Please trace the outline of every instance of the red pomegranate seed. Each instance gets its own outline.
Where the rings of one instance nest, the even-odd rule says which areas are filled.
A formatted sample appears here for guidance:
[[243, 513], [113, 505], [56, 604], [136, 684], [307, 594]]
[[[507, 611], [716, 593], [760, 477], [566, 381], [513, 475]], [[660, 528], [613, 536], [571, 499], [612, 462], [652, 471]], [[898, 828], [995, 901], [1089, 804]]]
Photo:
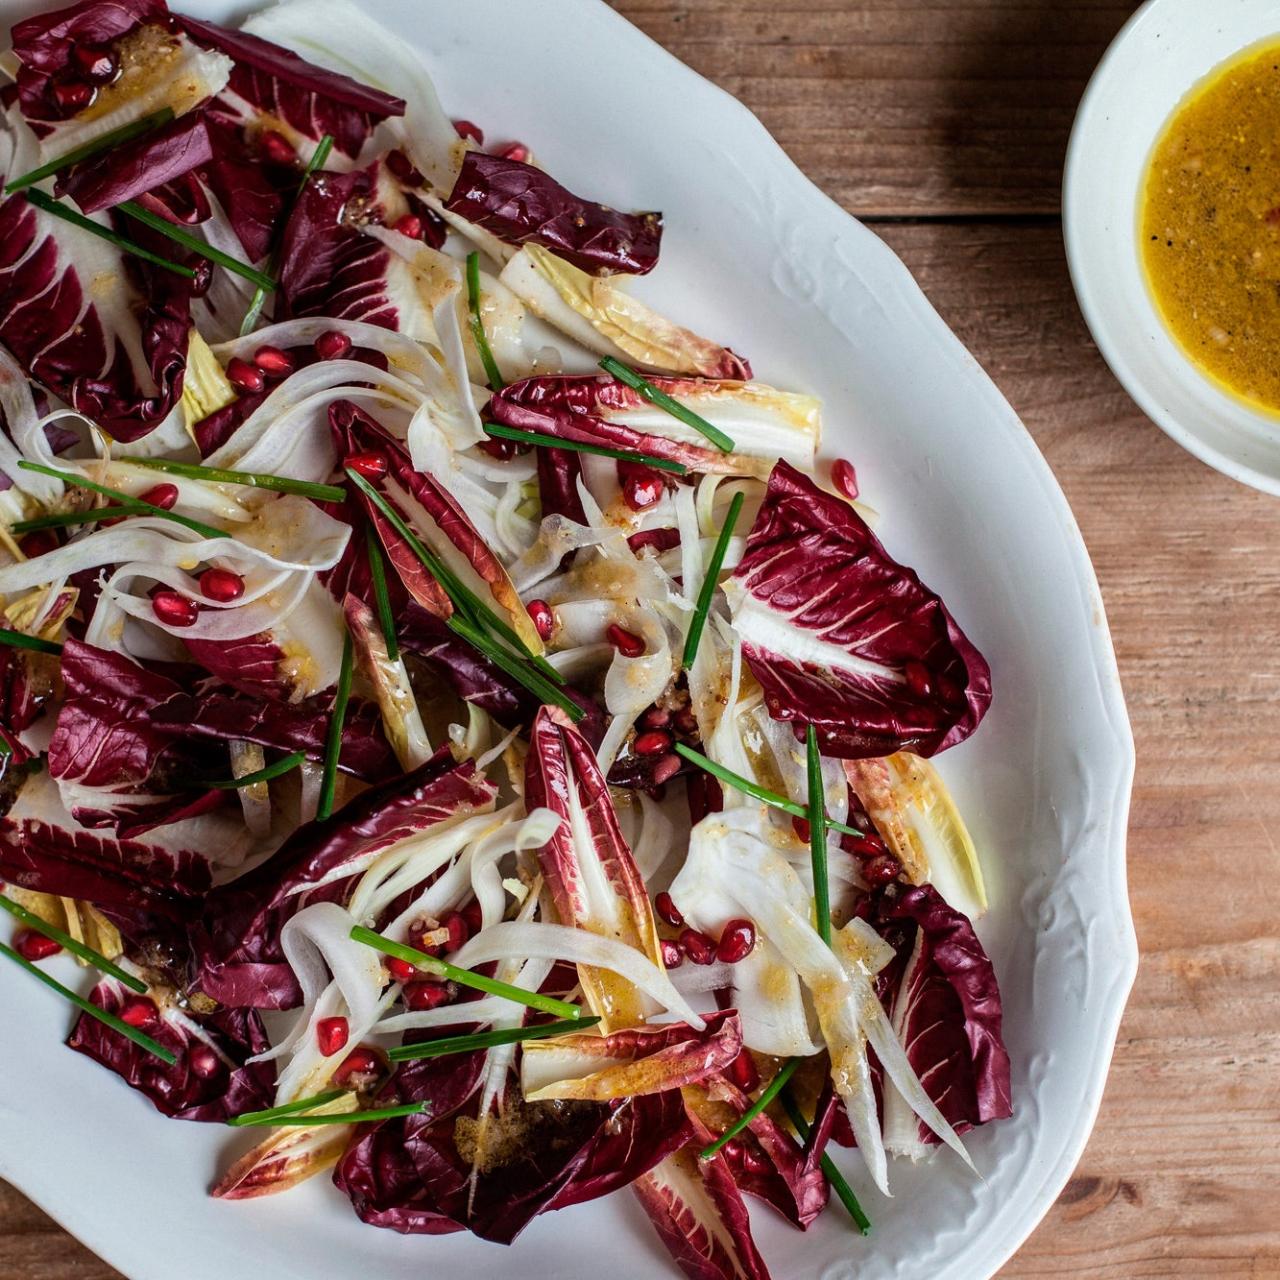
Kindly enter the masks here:
[[697, 719], [691, 708], [685, 707], [675, 713], [674, 722], [678, 731], [685, 734], [695, 734], [698, 729]]
[[462, 910], [462, 916], [472, 934], [480, 932], [483, 924], [482, 910], [478, 900], [472, 899]]
[[352, 340], [345, 334], [337, 330], [328, 330], [318, 336], [313, 345], [317, 355], [322, 359], [333, 359], [345, 357], [352, 349]]
[[543, 641], [549, 641], [554, 633], [555, 625], [555, 617], [550, 607], [544, 600], [536, 599], [529, 602], [527, 610], [538, 634]]
[[31, 962], [37, 962], [58, 954], [62, 949], [60, 944], [36, 930], [22, 929], [14, 935], [14, 948], [23, 958]]
[[686, 922], [682, 914], [675, 905], [669, 892], [663, 891], [656, 895], [655, 902], [655, 908], [661, 919], [674, 928], [683, 928]]
[[33, 531], [21, 539], [20, 546], [23, 553], [28, 559], [33, 559], [57, 548], [60, 544], [57, 533], [51, 529]]
[[253, 362], [263, 373], [270, 377], [286, 377], [296, 369], [296, 361], [292, 355], [274, 346], [264, 345], [255, 352]]
[[641, 723], [647, 728], [662, 728], [669, 724], [671, 718], [668, 710], [658, 707], [652, 707], [641, 716]]
[[661, 955], [664, 967], [669, 970], [676, 969], [683, 963], [684, 955], [678, 943], [669, 939], [662, 939], [660, 943]]
[[423, 225], [421, 219], [413, 213], [406, 213], [397, 220], [393, 229], [397, 232], [411, 239], [422, 239]]
[[417, 976], [418, 970], [414, 965], [403, 959], [396, 957], [388, 957], [385, 961], [385, 965], [393, 980], [399, 982], [408, 982]]
[[930, 696], [933, 691], [933, 684], [927, 667], [921, 662], [914, 660], [910, 660], [904, 666], [903, 672], [905, 681], [910, 691], [916, 696], [922, 698]]
[[383, 1060], [374, 1050], [361, 1046], [351, 1051], [333, 1074], [333, 1083], [340, 1087], [353, 1086], [358, 1089], [368, 1088], [378, 1081], [383, 1071]]
[[848, 851], [861, 858], [871, 858], [883, 855], [887, 852], [887, 847], [882, 839], [878, 835], [868, 834], [860, 837], [847, 837], [848, 843]]
[[685, 953], [692, 962], [699, 965], [709, 965], [716, 960], [716, 945], [708, 936], [693, 928], [684, 928], [679, 937], [679, 942]]
[[421, 187], [424, 181], [423, 176], [415, 167], [403, 151], [393, 150], [386, 157], [387, 166], [390, 171], [399, 181], [408, 186]]
[[478, 447], [489, 456], [499, 461], [506, 461], [515, 456], [518, 451], [516, 442], [504, 439], [490, 438], [479, 442]]
[[656, 504], [662, 496], [664, 489], [662, 482], [649, 468], [639, 465], [620, 463], [618, 468], [624, 502], [633, 511], [642, 511]]
[[716, 951], [717, 959], [724, 963], [733, 964], [745, 959], [756, 946], [756, 930], [752, 921], [740, 918], [730, 919], [723, 929]]
[[175, 591], [165, 589], [156, 592], [152, 597], [152, 611], [159, 620], [171, 626], [186, 627], [193, 625], [198, 618], [199, 608], [196, 602]]
[[890, 883], [897, 879], [901, 871], [901, 866], [897, 859], [889, 855], [868, 860], [861, 865], [860, 871], [870, 886], [877, 887]]
[[855, 500], [860, 496], [855, 467], [842, 457], [834, 462], [832, 468], [832, 479], [838, 491], [850, 500]]
[[188, 1059], [188, 1063], [191, 1073], [202, 1079], [209, 1079], [218, 1073], [222, 1064], [217, 1054], [209, 1046], [201, 1045], [192, 1050]]
[[244, 579], [234, 572], [217, 568], [209, 568], [200, 575], [199, 584], [201, 593], [213, 600], [224, 603], [237, 599], [244, 593]]
[[656, 755], [669, 751], [672, 743], [671, 735], [664, 730], [650, 730], [636, 736], [633, 745], [634, 754], [643, 755]]
[[298, 158], [295, 147], [280, 133], [276, 131], [264, 131], [259, 140], [259, 144], [264, 155], [270, 162], [280, 165], [296, 165]]
[[440, 927], [448, 930], [449, 937], [444, 949], [445, 954], [450, 954], [463, 946], [471, 935], [466, 921], [461, 912], [452, 909], [444, 915], [440, 922]]
[[634, 658], [642, 655], [645, 651], [645, 643], [643, 639], [615, 623], [610, 623], [606, 631], [609, 642], [624, 656]]
[[652, 782], [655, 787], [660, 786], [676, 776], [682, 767], [682, 762], [679, 756], [672, 754], [659, 758], [652, 771]]
[[179, 494], [178, 486], [168, 482], [162, 482], [139, 494], [139, 501], [167, 510], [172, 509], [176, 504]]
[[793, 832], [802, 843], [809, 844], [811, 837], [811, 827], [808, 819], [793, 815], [791, 821]]
[[143, 996], [127, 998], [119, 1012], [119, 1017], [128, 1025], [137, 1029], [146, 1029], [155, 1025], [159, 1018], [159, 1012], [153, 1000]]
[[349, 455], [344, 464], [367, 479], [374, 480], [384, 477], [388, 471], [388, 462], [386, 456], [381, 453], [373, 451]]
[[346, 1017], [336, 1016], [319, 1020], [316, 1025], [317, 1042], [323, 1056], [330, 1057], [338, 1053], [347, 1046], [349, 1039], [349, 1024]]
[[436, 982], [425, 981], [411, 983], [405, 986], [402, 992], [402, 999], [406, 1007], [412, 1011], [421, 1011], [434, 1009], [449, 1004], [456, 998], [457, 990], [456, 984], [449, 982]]
[[459, 119], [452, 122], [455, 130], [460, 137], [471, 140], [478, 146], [484, 146], [484, 135], [480, 128], [470, 120]]
[[497, 153], [501, 158], [521, 163], [527, 163], [529, 158], [529, 150], [524, 144], [517, 142], [512, 142], [501, 148]]
[[729, 1066], [727, 1073], [731, 1081], [743, 1092], [750, 1094], [758, 1087], [760, 1079], [757, 1065], [751, 1051], [744, 1047]]
[[60, 108], [68, 112], [77, 112], [89, 106], [97, 92], [92, 85], [81, 81], [64, 81], [53, 84], [53, 93], [55, 100]]
[[90, 81], [100, 83], [108, 82], [115, 77], [119, 68], [118, 60], [110, 50], [89, 44], [75, 44], [72, 48], [72, 58], [80, 72]]
[[226, 375], [230, 383], [240, 391], [251, 394], [262, 391], [266, 383], [262, 370], [250, 363], [238, 357], [234, 357], [229, 362], [226, 369]]

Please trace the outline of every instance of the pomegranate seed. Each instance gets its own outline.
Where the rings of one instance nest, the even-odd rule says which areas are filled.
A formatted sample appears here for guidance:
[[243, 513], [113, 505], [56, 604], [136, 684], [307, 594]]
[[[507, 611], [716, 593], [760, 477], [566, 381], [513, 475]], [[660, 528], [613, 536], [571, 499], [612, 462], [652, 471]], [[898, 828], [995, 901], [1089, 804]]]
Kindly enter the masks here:
[[423, 175], [415, 168], [410, 160], [402, 151], [392, 150], [386, 157], [387, 166], [390, 171], [399, 181], [408, 186], [421, 187], [424, 181]]
[[439, 924], [441, 928], [447, 929], [449, 937], [444, 949], [445, 954], [449, 954], [461, 948], [469, 938], [470, 932], [466, 921], [461, 912], [453, 910], [446, 913]]
[[20, 544], [23, 554], [29, 559], [33, 559], [57, 548], [60, 544], [58, 536], [53, 529], [33, 531], [22, 538]]
[[801, 842], [806, 844], [810, 843], [811, 835], [811, 827], [808, 819], [793, 815], [791, 820], [793, 832]]
[[760, 1081], [759, 1072], [754, 1058], [749, 1049], [744, 1047], [729, 1066], [727, 1072], [731, 1081], [742, 1091], [749, 1094], [755, 1091]]
[[554, 633], [555, 625], [555, 617], [550, 607], [544, 600], [536, 599], [527, 604], [527, 610], [538, 634], [543, 641], [549, 641]]
[[168, 482], [163, 482], [150, 488], [139, 495], [139, 501], [167, 510], [172, 509], [176, 504], [179, 494], [178, 486]]
[[674, 718], [676, 729], [682, 734], [693, 734], [697, 732], [698, 728], [696, 717], [690, 708], [686, 707], [676, 712]]
[[155, 615], [160, 621], [175, 627], [187, 627], [193, 625], [198, 618], [199, 610], [197, 603], [175, 591], [165, 589], [156, 592], [152, 597], [152, 608]]
[[406, 213], [397, 220], [393, 228], [397, 232], [411, 239], [422, 239], [423, 225], [421, 219], [413, 213]]
[[527, 163], [529, 158], [529, 149], [524, 144], [517, 142], [512, 142], [501, 148], [497, 153], [500, 158], [522, 163]]
[[457, 994], [456, 983], [424, 982], [409, 983], [402, 991], [402, 999], [406, 1007], [412, 1011], [430, 1010], [447, 1005], [455, 999]]
[[655, 787], [660, 786], [677, 775], [682, 767], [682, 762], [679, 756], [672, 754], [659, 758], [652, 771], [652, 782]]
[[62, 949], [60, 944], [36, 930], [21, 929], [14, 936], [14, 948], [25, 959], [32, 962], [43, 960], [58, 954]]
[[645, 651], [645, 643], [643, 639], [615, 623], [610, 623], [606, 632], [609, 642], [624, 656], [633, 658], [641, 656]]
[[901, 866], [895, 857], [887, 855], [869, 860], [861, 865], [860, 870], [864, 878], [873, 887], [881, 886], [892, 882], [897, 879], [901, 871]]
[[159, 1021], [159, 1012], [154, 1002], [146, 996], [129, 997], [123, 1004], [118, 1015], [126, 1024], [137, 1029], [145, 1029], [153, 1026]]
[[632, 745], [633, 753], [640, 755], [657, 755], [669, 751], [672, 743], [671, 735], [663, 730], [650, 730], [638, 735]]
[[318, 336], [314, 343], [314, 349], [319, 358], [327, 360], [341, 358], [349, 354], [352, 349], [352, 341], [347, 335], [337, 330], [328, 330]]
[[860, 496], [855, 467], [845, 459], [837, 459], [832, 465], [832, 479], [838, 491], [850, 500], [855, 500]]
[[188, 1065], [192, 1073], [201, 1079], [208, 1079], [218, 1073], [222, 1064], [217, 1054], [209, 1046], [201, 1045], [192, 1050], [188, 1059]]
[[56, 82], [53, 87], [53, 95], [60, 109], [69, 112], [78, 112], [89, 105], [97, 92], [92, 85], [81, 81]]
[[716, 960], [716, 945], [708, 936], [693, 928], [684, 928], [679, 937], [679, 941], [685, 953], [694, 964], [709, 965]]
[[664, 487], [661, 481], [649, 468], [642, 465], [619, 463], [618, 468], [623, 498], [627, 506], [634, 511], [642, 511], [656, 504], [663, 495]]
[[346, 1017], [337, 1016], [320, 1019], [316, 1026], [317, 1043], [323, 1056], [330, 1057], [338, 1053], [347, 1046], [349, 1039], [349, 1024]]
[[933, 691], [933, 684], [927, 667], [921, 662], [914, 660], [910, 660], [904, 666], [903, 672], [906, 683], [910, 691], [916, 696], [922, 698], [930, 696]]
[[262, 370], [250, 363], [238, 357], [234, 357], [229, 362], [226, 369], [226, 375], [230, 383], [240, 391], [251, 394], [262, 391], [266, 383]]
[[385, 961], [385, 965], [394, 981], [401, 982], [407, 982], [416, 977], [418, 970], [414, 965], [407, 961], [397, 957], [388, 957]]
[[740, 1139], [734, 1138], [725, 1143], [721, 1149], [726, 1159], [737, 1164], [742, 1161], [745, 1153], [743, 1144]]
[[724, 963], [733, 964], [745, 959], [756, 946], [756, 928], [750, 920], [736, 918], [729, 921], [723, 929], [717, 948], [717, 959]]
[[484, 146], [484, 135], [480, 128], [470, 120], [459, 119], [452, 122], [455, 130], [460, 137], [472, 141], [478, 146]]
[[296, 362], [293, 356], [275, 346], [265, 345], [257, 350], [253, 358], [254, 364], [265, 374], [270, 377], [286, 377], [296, 369]]
[[883, 855], [887, 852], [887, 847], [882, 839], [878, 835], [870, 834], [859, 837], [848, 837], [848, 851], [861, 858], [871, 858]]
[[664, 967], [669, 970], [676, 969], [683, 963], [684, 955], [678, 943], [669, 939], [664, 939], [660, 941], [661, 956]]
[[655, 899], [655, 909], [662, 920], [674, 928], [683, 928], [686, 922], [682, 914], [675, 905], [669, 892], [665, 891], [658, 893]]
[[499, 461], [506, 461], [515, 456], [519, 450], [516, 442], [510, 440], [494, 438], [489, 438], [480, 442], [478, 447], [489, 456]]
[[478, 901], [473, 899], [462, 910], [462, 916], [472, 934], [480, 932], [482, 927], [483, 919], [481, 906]]
[[388, 473], [388, 462], [386, 456], [378, 452], [365, 452], [351, 455], [346, 458], [345, 465], [367, 479], [373, 480], [383, 478]]
[[351, 1051], [333, 1074], [333, 1083], [340, 1087], [352, 1086], [358, 1089], [368, 1088], [378, 1081], [383, 1071], [383, 1060], [374, 1050], [361, 1046]]
[[234, 572], [217, 568], [209, 568], [200, 575], [199, 584], [202, 594], [218, 602], [230, 602], [240, 597], [244, 591], [244, 579]]
[[118, 60], [110, 50], [89, 44], [75, 44], [72, 48], [72, 58], [79, 70], [89, 81], [102, 83], [112, 80], [119, 70]]
[[647, 728], [661, 728], [666, 726], [671, 720], [670, 714], [666, 709], [658, 707], [652, 707], [641, 716], [641, 723]]
[[259, 140], [260, 147], [266, 159], [275, 164], [292, 166], [297, 164], [298, 158], [296, 150], [292, 144], [280, 133], [276, 131], [266, 131], [261, 136]]

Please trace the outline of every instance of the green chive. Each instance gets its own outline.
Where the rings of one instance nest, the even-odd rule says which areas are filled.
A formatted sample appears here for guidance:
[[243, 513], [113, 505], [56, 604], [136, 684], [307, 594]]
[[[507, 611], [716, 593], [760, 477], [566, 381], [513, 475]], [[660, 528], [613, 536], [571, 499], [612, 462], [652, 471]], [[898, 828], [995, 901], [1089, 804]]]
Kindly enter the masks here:
[[226, 790], [245, 788], [280, 777], [296, 768], [307, 759], [304, 751], [296, 751], [263, 768], [237, 778], [212, 781], [200, 784], [211, 789]]
[[36, 208], [70, 223], [114, 245], [124, 252], [177, 274], [194, 279], [197, 274], [194, 270], [153, 253], [109, 228], [55, 200], [39, 189], [32, 187], [23, 192], [25, 199]]
[[307, 497], [317, 501], [342, 502], [346, 495], [343, 489], [336, 486], [261, 473], [245, 472], [172, 461], [153, 457], [123, 456], [118, 461], [166, 473], [210, 482], [240, 485]]
[[9, 182], [3, 190], [6, 195], [13, 194], [88, 158], [93, 155], [134, 138], [172, 120], [173, 112], [171, 108], [165, 107], [156, 112], [104, 134], [48, 162]]
[[699, 1159], [710, 1160], [730, 1141], [749, 1127], [751, 1121], [763, 1111], [781, 1091], [802, 1062], [800, 1058], [791, 1058], [783, 1065], [770, 1083], [761, 1093], [757, 1099], [737, 1121], [718, 1138], [699, 1153]]
[[702, 434], [724, 453], [732, 452], [736, 447], [734, 440], [705, 419], [664, 392], [635, 371], [612, 357], [606, 356], [599, 361], [599, 366], [612, 376], [638, 392], [646, 400]]
[[58, 942], [64, 949], [113, 977], [136, 992], [145, 994], [148, 989], [147, 985], [115, 964], [100, 953], [86, 946], [55, 926], [48, 923], [5, 895], [0, 894], [0, 907], [31, 928]]
[[317, 1115], [279, 1115], [271, 1119], [238, 1118], [241, 1126], [269, 1126], [273, 1127], [294, 1126], [339, 1125], [370, 1122], [422, 1114], [429, 1103], [422, 1102], [369, 1110]]
[[[327, 160], [333, 145], [333, 135], [325, 134], [318, 143], [310, 160], [304, 170], [294, 197], [294, 204], [301, 194], [307, 182], [316, 170], [322, 167]], [[260, 317], [269, 290], [260, 284], [255, 291], [239, 331], [239, 336], [244, 337], [251, 333]], [[276, 265], [276, 256], [273, 252], [269, 264], [271, 271], [274, 275]]]
[[59, 643], [32, 636], [5, 628], [0, 628], [0, 644], [47, 654], [56, 655], [61, 654], [63, 646]]
[[371, 523], [366, 525], [367, 553], [377, 612], [389, 660], [395, 662], [399, 657], [399, 650], [387, 584], [383, 554], [375, 531]]
[[346, 631], [334, 705], [328, 728], [319, 800], [317, 805], [316, 820], [323, 821], [332, 816], [343, 730], [352, 683], [353, 645], [350, 633]]
[[21, 534], [52, 528], [70, 527], [110, 519], [134, 515], [148, 514], [147, 508], [137, 503], [124, 505], [95, 508], [89, 510], [51, 515], [18, 522], [10, 527], [10, 533]]
[[[864, 1236], [868, 1234], [871, 1224], [851, 1187], [830, 1157], [824, 1152], [820, 1158], [820, 1166], [828, 1182]], [[802, 1142], [808, 1142], [810, 1128], [789, 1090], [783, 1089], [780, 1100]]]
[[830, 891], [827, 860], [826, 821], [824, 790], [821, 767], [821, 760], [815, 727], [810, 723], [807, 728], [806, 747], [807, 757], [808, 809], [812, 871], [814, 882], [814, 900], [818, 934], [829, 947], [831, 941], [831, 922]]
[[478, 252], [471, 252], [466, 259], [466, 272], [471, 332], [491, 389], [498, 392], [506, 385], [503, 379], [487, 339], [481, 314], [481, 294]]
[[429, 1042], [404, 1045], [390, 1050], [388, 1056], [392, 1062], [399, 1062], [433, 1058], [552, 1037], [581, 1030], [602, 1021], [598, 1016], [568, 1020], [560, 1020], [536, 1026], [514, 1028], [445, 1038]]
[[249, 280], [257, 285], [270, 291], [275, 289], [275, 283], [270, 276], [208, 244], [202, 239], [132, 201], [127, 201], [115, 207], [120, 212], [132, 218], [201, 257]]
[[[676, 743], [673, 748], [680, 755], [726, 784], [767, 804], [797, 817], [808, 818], [808, 809], [802, 805], [767, 789], [725, 767], [684, 744]], [[866, 834], [861, 830], [836, 821], [827, 816], [825, 820], [827, 827], [851, 835], [860, 837]]]
[[13, 754], [13, 748], [5, 739], [0, 738], [0, 758], [10, 758]]
[[694, 661], [710, 609], [731, 536], [744, 502], [744, 495], [739, 491], [733, 497], [725, 521], [720, 530], [710, 558], [686, 639], [682, 659], [682, 667], [687, 670]]
[[626, 450], [586, 443], [539, 432], [528, 431], [492, 423], [484, 423], [484, 431], [492, 436], [534, 446], [550, 447], [637, 463], [656, 469], [680, 475], [687, 474], [688, 467], [683, 463]]
[[265, 1123], [269, 1122], [281, 1116], [293, 1115], [326, 1105], [348, 1094], [349, 1090], [337, 1089], [325, 1093], [300, 1099], [272, 1108], [241, 1114], [228, 1118], [226, 1123], [232, 1127]]
[[230, 536], [226, 532], [131, 496], [117, 490], [89, 480], [74, 473], [66, 472], [40, 464], [23, 460], [17, 464], [20, 468], [57, 478], [70, 485], [86, 489], [116, 500], [120, 505], [141, 507], [140, 513], [160, 517], [182, 525], [208, 538], [222, 538]]
[[579, 1006], [490, 978], [464, 969], [414, 948], [391, 940], [363, 926], [356, 926], [351, 930], [350, 937], [387, 955], [404, 960], [422, 970], [454, 981], [464, 986], [498, 996], [565, 1019], [572, 1019], [575, 1025], [586, 1025], [581, 1017], [582, 1011]]
[[42, 982], [89, 1016], [119, 1033], [169, 1066], [176, 1065], [176, 1056], [150, 1037], [72, 991], [8, 946], [0, 942], [0, 953], [17, 963]]

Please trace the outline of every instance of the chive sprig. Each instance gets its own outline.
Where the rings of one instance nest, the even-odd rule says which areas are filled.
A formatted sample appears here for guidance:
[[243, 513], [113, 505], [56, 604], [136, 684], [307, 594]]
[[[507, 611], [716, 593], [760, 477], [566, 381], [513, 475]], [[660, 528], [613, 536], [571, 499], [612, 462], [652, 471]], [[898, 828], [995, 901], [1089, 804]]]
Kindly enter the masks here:
[[0, 907], [28, 927], [59, 943], [65, 950], [112, 977], [139, 994], [145, 994], [148, 989], [146, 984], [114, 963], [106, 957], [35, 914], [4, 894], [0, 894]]
[[494, 423], [484, 423], [484, 430], [491, 436], [533, 446], [549, 447], [636, 463], [659, 470], [679, 475], [687, 474], [688, 468], [683, 463], [633, 451], [564, 438], [545, 433], [525, 430]]
[[633, 369], [609, 355], [599, 360], [599, 366], [612, 376], [634, 390], [650, 403], [697, 431], [713, 443], [717, 448], [726, 453], [732, 452], [737, 448], [734, 440], [703, 417], [676, 400]]
[[729, 543], [744, 502], [744, 495], [740, 491], [734, 494], [730, 507], [716, 540], [698, 596], [694, 613], [686, 638], [682, 658], [682, 667], [687, 670], [693, 664], [709, 613]]
[[228, 790], [245, 788], [280, 777], [296, 768], [306, 760], [306, 752], [296, 751], [262, 768], [236, 778], [212, 781], [202, 784], [211, 789]]
[[344, 635], [343, 649], [334, 705], [328, 728], [319, 799], [317, 804], [316, 821], [326, 821], [333, 813], [338, 767], [342, 742], [342, 736], [351, 689], [353, 669], [353, 642], [348, 630]]
[[699, 1158], [703, 1161], [713, 1159], [726, 1144], [748, 1128], [750, 1124], [780, 1093], [800, 1065], [801, 1059], [792, 1057], [784, 1063], [772, 1080], [755, 1101], [732, 1126], [699, 1153]]
[[491, 389], [498, 392], [506, 385], [488, 341], [481, 313], [481, 293], [479, 263], [479, 253], [474, 251], [468, 254], [466, 261], [466, 276], [471, 333], [486, 374]]
[[183, 477], [214, 483], [233, 484], [307, 497], [317, 501], [340, 502], [345, 499], [345, 491], [337, 486], [262, 473], [219, 468], [152, 457], [125, 456], [120, 458], [120, 462]]
[[599, 1023], [602, 1019], [594, 1017], [560, 1020], [533, 1026], [502, 1029], [486, 1032], [442, 1038], [433, 1041], [403, 1045], [390, 1050], [388, 1055], [391, 1061], [398, 1062], [427, 1059], [552, 1037], [579, 1031]]

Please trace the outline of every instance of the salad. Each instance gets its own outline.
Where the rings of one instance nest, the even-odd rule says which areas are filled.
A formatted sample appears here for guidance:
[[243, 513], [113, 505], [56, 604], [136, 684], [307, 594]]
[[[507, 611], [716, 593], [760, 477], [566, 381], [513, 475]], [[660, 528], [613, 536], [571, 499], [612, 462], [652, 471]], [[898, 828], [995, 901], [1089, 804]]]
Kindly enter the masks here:
[[[542, 168], [528, 140], [489, 142], [476, 124], [448, 117], [416, 56], [346, 0], [285, 0], [231, 30], [169, 10], [162, 0], [88, 0], [14, 25], [0, 105], [0, 904], [15, 924], [2, 955], [80, 1009], [68, 1045], [117, 1074], [167, 1116], [237, 1128], [212, 1194], [232, 1201], [278, 1193], [325, 1174], [365, 1223], [426, 1236], [462, 1230], [509, 1245], [535, 1216], [629, 1188], [686, 1275], [711, 1280], [766, 1277], [746, 1205], [761, 1200], [802, 1231], [829, 1207], [849, 1224], [851, 1251], [874, 1247], [875, 1198], [892, 1190], [891, 1159], [969, 1161], [962, 1135], [1012, 1111], [997, 978], [971, 923], [987, 906], [980, 859], [932, 758], [976, 731], [992, 696], [988, 666], [939, 597], [880, 543], [850, 462], [818, 463], [823, 408], [813, 396], [757, 381], [747, 358], [651, 309], [630, 286], [658, 267], [664, 220], [575, 194]], [[88, 996], [64, 984], [41, 962], [63, 950], [97, 972]]]

